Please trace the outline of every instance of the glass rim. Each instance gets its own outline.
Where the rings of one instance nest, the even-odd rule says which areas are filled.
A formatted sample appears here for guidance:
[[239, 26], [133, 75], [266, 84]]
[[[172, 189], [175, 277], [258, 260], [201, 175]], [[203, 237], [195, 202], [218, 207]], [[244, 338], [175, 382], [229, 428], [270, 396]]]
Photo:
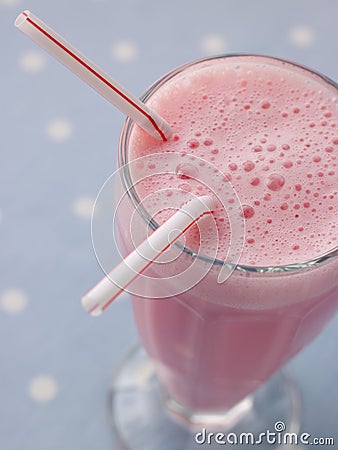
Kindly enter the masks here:
[[[282, 265], [259, 266], [254, 265], [236, 264], [203, 255], [197, 254], [186, 246], [182, 246], [182, 251], [190, 256], [205, 262], [211, 263], [212, 266], [227, 266], [233, 270], [249, 273], [260, 273], [297, 272], [308, 268], [315, 267], [338, 256], [338, 245], [319, 255], [304, 261]], [[162, 85], [189, 68], [199, 64], [217, 59], [221, 59], [241, 57], [255, 57], [280, 62], [302, 70], [318, 78], [323, 82], [330, 85], [338, 91], [338, 84], [333, 80], [317, 71], [295, 62], [282, 58], [262, 54], [242, 53], [230, 53], [197, 59], [182, 65], [166, 73], [149, 86], [145, 92], [140, 97], [141, 101], [146, 102]], [[133, 119], [127, 118], [124, 123], [120, 136], [119, 142], [118, 165], [122, 168], [121, 173], [122, 183], [133, 206], [145, 222], [154, 230], [160, 226], [150, 215], [143, 206], [139, 197], [134, 188], [132, 181], [128, 163], [128, 147], [131, 131], [134, 124]]]

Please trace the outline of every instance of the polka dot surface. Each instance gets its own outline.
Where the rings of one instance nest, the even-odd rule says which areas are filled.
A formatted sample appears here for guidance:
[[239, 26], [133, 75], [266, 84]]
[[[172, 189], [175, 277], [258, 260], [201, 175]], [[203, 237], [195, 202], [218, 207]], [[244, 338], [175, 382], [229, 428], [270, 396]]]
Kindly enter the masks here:
[[34, 400], [38, 402], [47, 402], [54, 399], [57, 395], [58, 389], [56, 381], [51, 376], [45, 375], [39, 375], [31, 380], [28, 386], [28, 393], [30, 397]]
[[200, 44], [202, 52], [208, 55], [217, 54], [221, 53], [225, 51], [227, 47], [226, 42], [223, 36], [219, 34], [209, 34], [204, 36], [201, 40], [201, 44]]
[[92, 197], [87, 196], [83, 196], [75, 200], [73, 204], [73, 213], [78, 217], [85, 219], [89, 219], [91, 218], [94, 205], [95, 201]]
[[135, 43], [131, 41], [127, 40], [120, 40], [113, 44], [111, 52], [113, 59], [121, 63], [128, 63], [133, 61], [137, 59], [138, 55], [138, 49]]
[[311, 27], [304, 25], [299, 25], [290, 29], [289, 34], [289, 41], [294, 45], [298, 47], [306, 47], [312, 45], [315, 41], [315, 34]]
[[[260, 53], [294, 60], [336, 79], [338, 72], [338, 29], [337, 24], [338, 0], [320, 2], [285, 0], [273, 3], [273, 9], [264, 1], [165, 2], [150, 0], [99, 0], [49, 1], [0, 0], [0, 14], [2, 55], [1, 126], [2, 150], [0, 162], [0, 260], [0, 351], [3, 368], [0, 390], [2, 412], [0, 450], [113, 450], [119, 447], [111, 441], [105, 419], [105, 385], [131, 343], [139, 337], [133, 316], [130, 294], [124, 291], [103, 315], [96, 319], [85, 313], [81, 305], [81, 298], [103, 275], [95, 254], [104, 243], [99, 240], [93, 252], [90, 229], [95, 198], [116, 160], [121, 125], [125, 116], [13, 25], [21, 10], [28, 9], [137, 97], [154, 81], [172, 69], [195, 59], [229, 52]], [[335, 356], [338, 336], [338, 314], [320, 337], [289, 364], [296, 383], [301, 385], [306, 415], [302, 428], [314, 436], [335, 435], [338, 410], [336, 376], [338, 372], [338, 360]], [[145, 364], [128, 375], [133, 388], [146, 389], [153, 381], [153, 369]], [[194, 339], [184, 343], [181, 338], [173, 347], [174, 353], [188, 364], [197, 355], [193, 348]], [[252, 172], [246, 172], [238, 157], [238, 169], [229, 173], [234, 183], [237, 175], [252, 174], [252, 189], [258, 190], [265, 186], [263, 179], [256, 185], [257, 162]], [[254, 122], [268, 111], [245, 102], [245, 108], [238, 113]], [[110, 254], [102, 254], [108, 272], [121, 262], [122, 255], [117, 251]], [[325, 134], [331, 127], [332, 118], [327, 117], [314, 127]], [[284, 150], [265, 153], [267, 142], [254, 157], [265, 156], [268, 161]], [[172, 142], [179, 136], [186, 123], [183, 117], [173, 125], [175, 132]], [[242, 108], [231, 101], [223, 117], [229, 122], [231, 113]], [[217, 160], [216, 147], [205, 145], [204, 133], [199, 144]], [[249, 143], [249, 126], [238, 130], [248, 137], [242, 145]], [[186, 189], [188, 182], [182, 173], [182, 190]], [[254, 135], [258, 145], [264, 136], [258, 133]], [[245, 206], [242, 213], [250, 216], [250, 209]], [[217, 105], [210, 102], [211, 116]], [[191, 118], [183, 111], [189, 127]], [[338, 179], [338, 168], [331, 179]], [[313, 170], [322, 163], [313, 162]], [[191, 438], [185, 445], [194, 446]], [[293, 113], [290, 105], [288, 121]], [[328, 166], [325, 175], [334, 169]], [[285, 162], [290, 161], [285, 150]], [[295, 228], [290, 225], [290, 237]], [[272, 204], [266, 201], [267, 211]], [[233, 128], [229, 134], [238, 132]]]
[[16, 6], [20, 4], [21, 2], [21, 0], [0, 0], [0, 6], [4, 5], [5, 6]]
[[22, 54], [19, 59], [19, 66], [25, 71], [29, 73], [34, 74], [39, 72], [43, 70], [46, 64], [46, 60], [43, 54], [39, 51], [34, 50], [30, 50]]
[[26, 308], [28, 301], [27, 296], [21, 289], [9, 289], [4, 292], [3, 293], [0, 298], [0, 306], [3, 311], [9, 314], [17, 314], [21, 312]]
[[137, 385], [143, 388], [145, 388], [147, 385], [150, 379], [153, 375], [154, 374], [154, 370], [152, 365], [146, 362], [145, 363], [139, 364], [135, 372], [137, 383]]
[[71, 136], [73, 132], [73, 127], [70, 121], [63, 119], [55, 119], [50, 121], [47, 125], [46, 130], [47, 135], [52, 141], [61, 142], [68, 140]]

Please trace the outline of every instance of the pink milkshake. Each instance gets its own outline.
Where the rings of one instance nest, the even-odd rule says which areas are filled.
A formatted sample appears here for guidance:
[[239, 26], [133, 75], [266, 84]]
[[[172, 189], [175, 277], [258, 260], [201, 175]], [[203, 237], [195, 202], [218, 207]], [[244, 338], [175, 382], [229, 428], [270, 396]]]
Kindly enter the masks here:
[[[210, 193], [207, 186], [197, 181], [190, 173], [204, 172], [200, 158], [214, 164], [224, 175], [224, 183], [231, 183], [242, 205], [245, 228], [245, 239], [238, 266], [223, 284], [216, 283], [222, 262], [227, 260], [231, 233], [230, 224], [220, 204], [214, 214], [219, 239], [216, 250], [216, 260], [207, 275], [188, 291], [175, 297], [155, 299], [165, 295], [165, 283], [143, 287], [149, 298], [134, 297], [133, 304], [136, 320], [143, 345], [154, 362], [164, 387], [176, 401], [191, 410], [215, 411], [230, 408], [256, 389], [304, 346], [314, 338], [338, 308], [338, 259], [336, 254], [338, 222], [338, 102], [337, 87], [331, 82], [305, 69], [284, 61], [260, 56], [231, 56], [202, 61], [185, 66], [166, 77], [150, 91], [146, 103], [168, 121], [174, 133], [169, 141], [160, 143], [136, 126], [124, 130], [121, 142], [121, 161], [125, 162], [154, 153], [177, 153], [177, 171], [173, 176], [159, 175], [147, 179], [135, 188], [136, 197], [142, 199], [164, 186], [168, 197], [163, 204], [152, 205], [158, 210], [170, 203], [171, 191], [201, 195]], [[119, 218], [122, 248], [127, 252], [132, 251], [132, 244], [122, 225], [131, 219], [133, 208], [131, 202]], [[171, 275], [173, 264], [153, 265], [148, 271], [154, 276]], [[186, 246], [194, 251], [200, 244], [196, 228], [186, 238]], [[202, 249], [206, 259], [214, 245], [214, 236], [204, 238]], [[174, 264], [176, 271], [193, 257], [183, 253]], [[166, 210], [155, 217], [159, 224], [171, 212]], [[225, 210], [232, 207], [230, 198]]]

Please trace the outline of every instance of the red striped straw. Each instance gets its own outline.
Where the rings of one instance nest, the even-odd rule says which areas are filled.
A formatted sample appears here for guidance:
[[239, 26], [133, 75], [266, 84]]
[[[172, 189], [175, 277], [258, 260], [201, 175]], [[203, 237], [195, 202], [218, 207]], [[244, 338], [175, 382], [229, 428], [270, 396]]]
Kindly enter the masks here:
[[128, 116], [144, 129], [149, 134], [164, 141], [168, 140], [172, 134], [169, 124], [155, 112], [150, 109], [137, 98], [132, 95], [123, 87], [103, 71], [38, 18], [29, 11], [23, 11], [17, 18], [14, 25], [43, 48], [99, 93], [107, 100]]
[[90, 314], [94, 316], [98, 316], [141, 274], [163, 253], [192, 226], [198, 222], [201, 218], [212, 213], [215, 204], [213, 198], [209, 196], [196, 197], [184, 205], [164, 223], [158, 228], [116, 267], [87, 293], [82, 297], [82, 304], [85, 310]]

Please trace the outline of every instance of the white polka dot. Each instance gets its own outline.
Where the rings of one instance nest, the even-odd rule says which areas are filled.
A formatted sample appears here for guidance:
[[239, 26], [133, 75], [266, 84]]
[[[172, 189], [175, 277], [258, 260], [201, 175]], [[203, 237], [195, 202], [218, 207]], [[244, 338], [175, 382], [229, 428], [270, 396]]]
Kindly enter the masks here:
[[20, 2], [21, 4], [21, 0], [0, 0], [0, 7], [1, 5], [8, 6], [15, 6], [19, 4]]
[[55, 141], [61, 142], [66, 140], [69, 139], [72, 134], [73, 130], [72, 124], [68, 121], [63, 119], [54, 119], [47, 124], [47, 129], [46, 129], [48, 137], [52, 140]]
[[19, 61], [19, 66], [25, 71], [29, 73], [34, 74], [39, 72], [43, 70], [46, 64], [46, 60], [44, 56], [41, 52], [35, 50], [31, 50], [26, 52], [20, 56]]
[[16, 314], [22, 312], [26, 308], [27, 304], [27, 298], [26, 294], [22, 291], [18, 289], [8, 289], [1, 295], [0, 299], [0, 303], [1, 309], [7, 313], [12, 314]]
[[41, 375], [36, 377], [29, 383], [28, 388], [28, 392], [30, 397], [34, 400], [40, 402], [46, 402], [51, 400], [55, 398], [58, 390], [56, 381], [52, 377], [45, 375]]
[[211, 54], [217, 54], [225, 52], [227, 46], [224, 37], [218, 34], [208, 34], [203, 37], [201, 41], [201, 50], [205, 53], [210, 55]]
[[145, 388], [154, 374], [154, 370], [152, 365], [148, 362], [144, 362], [144, 363], [138, 365], [136, 370], [135, 372], [137, 383], [137, 385], [143, 388]]
[[91, 218], [94, 205], [95, 201], [93, 198], [84, 196], [79, 198], [74, 202], [73, 207], [73, 213], [77, 216], [85, 219], [89, 219]]
[[112, 57], [117, 61], [123, 63], [128, 63], [134, 61], [138, 56], [138, 50], [136, 44], [130, 41], [124, 40], [123, 40], [116, 42], [112, 47]]
[[314, 43], [315, 39], [315, 35], [313, 30], [308, 26], [304, 25], [300, 25], [293, 27], [289, 32], [289, 39], [292, 44], [298, 47], [305, 47], [309, 46]]

